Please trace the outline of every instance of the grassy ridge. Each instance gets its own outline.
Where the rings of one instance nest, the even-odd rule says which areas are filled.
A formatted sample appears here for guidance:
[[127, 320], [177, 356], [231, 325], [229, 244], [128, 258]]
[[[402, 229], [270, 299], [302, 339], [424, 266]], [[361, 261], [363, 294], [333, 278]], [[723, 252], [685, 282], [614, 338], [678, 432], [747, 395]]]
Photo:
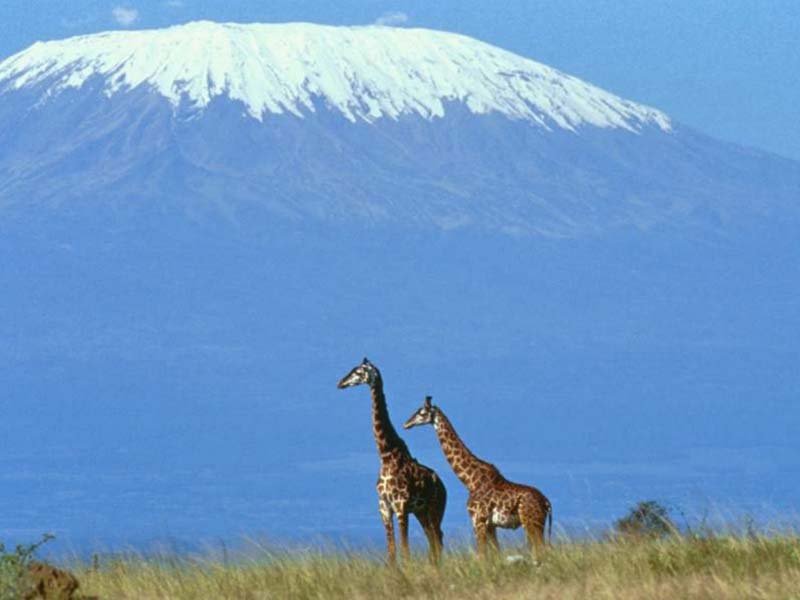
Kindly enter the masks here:
[[426, 598], [507, 599], [518, 598], [720, 598], [800, 598], [800, 537], [793, 535], [773, 536], [719, 536], [699, 538], [681, 537], [639, 542], [602, 541], [555, 544], [538, 567], [528, 561], [511, 563], [501, 559], [480, 562], [468, 551], [449, 553], [438, 570], [428, 565], [422, 556], [397, 569], [387, 568], [378, 557], [341, 554], [270, 554], [260, 558], [226, 564], [210, 560], [132, 558], [112, 561], [97, 567], [78, 565], [75, 572], [81, 582], [81, 593], [106, 598], [163, 598], [178, 599], [215, 598], [248, 599], [281, 598], [317, 599]]

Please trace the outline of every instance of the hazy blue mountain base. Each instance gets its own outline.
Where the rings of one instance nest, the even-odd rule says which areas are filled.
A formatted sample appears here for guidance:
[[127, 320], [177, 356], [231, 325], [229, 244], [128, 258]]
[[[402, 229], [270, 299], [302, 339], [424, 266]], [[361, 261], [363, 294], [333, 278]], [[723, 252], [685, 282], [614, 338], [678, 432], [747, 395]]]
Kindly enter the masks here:
[[[0, 470], [0, 539], [26, 542], [49, 530], [60, 538], [55, 549], [146, 548], [159, 541], [186, 547], [251, 538], [305, 542], [326, 538], [354, 545], [381, 542], [374, 487], [378, 462], [371, 434], [368, 390], [336, 390], [335, 381], [366, 354], [383, 370], [392, 417], [398, 425], [431, 393], [477, 454], [496, 463], [509, 478], [538, 485], [553, 500], [557, 527], [576, 533], [609, 522], [637, 500], [656, 497], [692, 518], [737, 519], [748, 513], [760, 523], [797, 523], [800, 419], [797, 341], [800, 331], [798, 229], [772, 222], [729, 234], [656, 231], [564, 240], [413, 229], [250, 220], [245, 227], [191, 223], [183, 215], [144, 210], [124, 219], [95, 203], [90, 211], [56, 211], [56, 217], [5, 216], [0, 225], [0, 379], [3, 383]], [[403, 432], [414, 454], [444, 477], [450, 496], [444, 529], [449, 540], [468, 532], [464, 491], [442, 458], [432, 429]]]
[[[263, 124], [243, 114], [244, 106], [218, 97], [202, 112], [185, 103], [177, 109], [144, 87], [105, 98], [101, 79], [42, 101], [43, 87], [0, 91], [0, 377], [3, 386], [0, 469], [0, 539], [13, 544], [53, 531], [60, 549], [145, 548], [168, 541], [182, 548], [249, 537], [303, 543], [324, 539], [355, 545], [381, 542], [374, 487], [377, 469], [367, 389], [337, 391], [335, 382], [366, 354], [383, 370], [392, 414], [397, 426], [432, 393], [477, 454], [496, 463], [511, 478], [537, 485], [552, 499], [558, 527], [572, 533], [598, 530], [640, 499], [656, 498], [683, 512], [691, 523], [755, 518], [759, 524], [796, 524], [800, 474], [797, 342], [800, 332], [800, 166], [792, 161], [718, 142], [688, 130], [545, 129], [448, 105], [445, 119], [405, 117], [353, 124], [321, 107], [304, 119], [266, 114]], [[443, 461], [432, 429], [404, 434], [416, 456], [442, 473], [451, 494], [445, 530], [449, 540], [468, 533], [464, 491]]]

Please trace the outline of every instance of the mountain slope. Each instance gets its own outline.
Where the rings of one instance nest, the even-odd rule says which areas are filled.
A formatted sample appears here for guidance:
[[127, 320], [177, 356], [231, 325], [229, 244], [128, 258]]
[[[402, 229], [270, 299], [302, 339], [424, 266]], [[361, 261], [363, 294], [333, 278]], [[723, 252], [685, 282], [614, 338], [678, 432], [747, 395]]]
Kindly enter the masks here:
[[0, 64], [0, 210], [27, 219], [84, 206], [115, 215], [170, 210], [189, 218], [263, 227], [265, 223], [313, 221], [332, 224], [354, 221], [439, 229], [463, 228], [555, 237], [577, 237], [624, 229], [645, 230], [667, 226], [708, 232], [776, 216], [794, 221], [800, 168], [796, 163], [711, 140], [673, 123], [663, 113], [620, 98], [543, 65], [469, 38], [440, 32], [379, 27], [340, 28], [311, 25], [225, 25], [201, 22], [155, 31], [106, 33], [35, 45]]

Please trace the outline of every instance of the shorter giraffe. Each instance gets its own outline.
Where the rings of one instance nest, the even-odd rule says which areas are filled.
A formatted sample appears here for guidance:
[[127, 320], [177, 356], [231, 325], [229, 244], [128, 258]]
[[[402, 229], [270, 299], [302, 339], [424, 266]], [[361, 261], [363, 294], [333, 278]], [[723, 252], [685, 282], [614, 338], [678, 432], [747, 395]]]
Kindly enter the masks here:
[[528, 543], [534, 555], [539, 552], [544, 542], [545, 523], [549, 518], [549, 533], [552, 533], [552, 506], [548, 499], [536, 488], [511, 482], [505, 479], [494, 465], [479, 459], [471, 452], [459, 437], [449, 420], [439, 407], [432, 405], [430, 396], [426, 396], [423, 406], [414, 413], [404, 425], [405, 430], [423, 424], [433, 424], [444, 454], [455, 473], [469, 491], [467, 506], [474, 530], [479, 555], [485, 555], [487, 543], [495, 550], [499, 550], [496, 528], [516, 529], [521, 525], [525, 530]]

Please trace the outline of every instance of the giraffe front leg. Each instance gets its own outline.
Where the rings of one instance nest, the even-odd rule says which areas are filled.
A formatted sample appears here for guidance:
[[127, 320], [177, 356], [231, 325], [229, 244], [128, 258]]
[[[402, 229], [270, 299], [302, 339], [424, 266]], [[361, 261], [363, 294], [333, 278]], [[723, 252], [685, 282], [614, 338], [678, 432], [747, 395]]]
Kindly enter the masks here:
[[499, 544], [497, 536], [497, 528], [491, 525], [487, 527], [487, 534], [488, 548], [495, 554], [499, 554]]
[[407, 562], [410, 560], [410, 553], [408, 537], [409, 522], [408, 515], [404, 505], [398, 513], [397, 512], [398, 525], [400, 532], [400, 537], [401, 551], [404, 561]]
[[379, 502], [379, 509], [384, 526], [386, 535], [387, 551], [387, 560], [390, 565], [394, 565], [396, 562], [396, 549], [394, 532], [393, 513], [388, 503], [381, 499]]
[[473, 519], [473, 527], [476, 540], [476, 547], [479, 558], [485, 558], [487, 545], [488, 531], [487, 523], [482, 519], [475, 518], [477, 519]]
[[484, 556], [487, 537], [487, 528], [488, 520], [483, 517], [481, 508], [475, 497], [470, 495], [467, 504], [467, 508], [473, 527], [476, 543], [476, 550], [479, 558]]

